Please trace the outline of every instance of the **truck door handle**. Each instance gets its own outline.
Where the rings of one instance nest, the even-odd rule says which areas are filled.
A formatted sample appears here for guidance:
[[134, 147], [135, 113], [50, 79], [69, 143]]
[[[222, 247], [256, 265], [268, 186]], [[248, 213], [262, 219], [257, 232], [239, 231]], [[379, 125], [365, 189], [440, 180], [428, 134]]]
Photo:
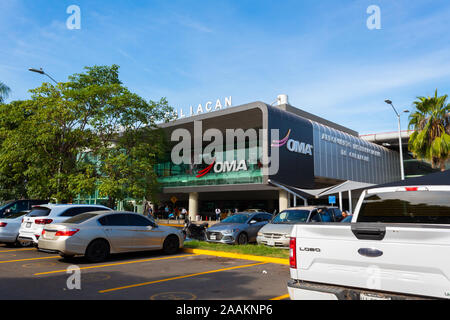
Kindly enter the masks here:
[[359, 225], [355, 225], [357, 226], [352, 226], [351, 229], [356, 238], [360, 240], [374, 240], [379, 241], [383, 240], [386, 234], [386, 230], [385, 226], [377, 226]]

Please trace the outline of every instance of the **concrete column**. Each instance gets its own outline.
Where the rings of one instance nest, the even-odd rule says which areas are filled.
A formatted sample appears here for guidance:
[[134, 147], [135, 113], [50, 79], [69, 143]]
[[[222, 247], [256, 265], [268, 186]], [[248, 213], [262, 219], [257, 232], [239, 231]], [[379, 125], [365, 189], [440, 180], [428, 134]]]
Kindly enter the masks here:
[[289, 196], [288, 192], [284, 190], [280, 190], [279, 193], [279, 212], [280, 212], [288, 208], [289, 206]]
[[342, 212], [343, 208], [342, 193], [343, 192], [339, 192], [339, 208]]
[[196, 214], [197, 216], [198, 214], [198, 193], [196, 192], [194, 192], [189, 194], [189, 208], [188, 210], [189, 214], [189, 218], [191, 221], [195, 221]]
[[349, 201], [349, 213], [352, 214], [353, 214], [352, 201], [352, 195], [351, 190], [348, 191]]

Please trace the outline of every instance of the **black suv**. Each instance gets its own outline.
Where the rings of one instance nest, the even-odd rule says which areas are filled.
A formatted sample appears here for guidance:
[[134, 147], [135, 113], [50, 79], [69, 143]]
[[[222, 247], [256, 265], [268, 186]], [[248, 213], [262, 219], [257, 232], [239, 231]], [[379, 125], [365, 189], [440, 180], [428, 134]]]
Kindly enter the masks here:
[[26, 211], [30, 211], [31, 210], [33, 206], [38, 205], [45, 204], [49, 203], [49, 200], [10, 200], [3, 203], [0, 207], [0, 218], [2, 218], [6, 215], [12, 213], [14, 213]]

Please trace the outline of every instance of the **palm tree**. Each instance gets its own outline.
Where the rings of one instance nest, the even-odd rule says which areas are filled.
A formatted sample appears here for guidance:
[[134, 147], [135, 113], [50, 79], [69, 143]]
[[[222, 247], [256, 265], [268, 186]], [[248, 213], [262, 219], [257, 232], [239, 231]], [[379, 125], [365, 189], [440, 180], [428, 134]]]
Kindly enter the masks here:
[[415, 107], [416, 111], [409, 116], [409, 129], [414, 129], [414, 133], [410, 136], [409, 145], [409, 149], [413, 154], [417, 158], [430, 161], [433, 168], [439, 168], [444, 172], [447, 160], [450, 158], [450, 106], [447, 102], [448, 95], [438, 96], [436, 89], [434, 97], [417, 97], [418, 100], [413, 103]]
[[11, 91], [9, 87], [4, 84], [5, 83], [0, 82], [0, 103], [3, 103], [9, 95], [10, 91]]

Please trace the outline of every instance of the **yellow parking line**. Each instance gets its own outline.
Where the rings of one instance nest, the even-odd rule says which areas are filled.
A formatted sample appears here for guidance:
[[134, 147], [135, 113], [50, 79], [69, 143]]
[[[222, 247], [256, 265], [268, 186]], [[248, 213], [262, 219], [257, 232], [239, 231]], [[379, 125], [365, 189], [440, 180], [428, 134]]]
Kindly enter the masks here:
[[[157, 258], [148, 259], [140, 260], [136, 260], [123, 262], [100, 265], [97, 265], [85, 267], [81, 267], [80, 270], [92, 269], [97, 268], [101, 268], [105, 267], [122, 265], [138, 263], [145, 262], [163, 260], [179, 258], [195, 256], [197, 256], [197, 254], [190, 254], [192, 255], [173, 256], [169, 257]], [[36, 276], [40, 275], [44, 275], [58, 273], [63, 273], [67, 272], [67, 268], [63, 270], [58, 270], [39, 273], [33, 274]]]
[[290, 296], [291, 295], [288, 294], [284, 295], [270, 299], [271, 300], [284, 300], [290, 298]]
[[265, 262], [262, 262], [258, 263], [239, 266], [232, 267], [221, 269], [209, 271], [198, 273], [169, 278], [153, 281], [142, 283], [135, 284], [121, 287], [103, 290], [99, 291], [99, 293], [105, 293], [115, 291], [132, 288], [137, 287], [144, 286], [152, 284], [164, 282], [181, 279], [198, 276], [208, 274], [226, 271], [243, 268], [251, 267], [266, 264]]
[[25, 261], [40, 260], [47, 259], [58, 258], [62, 258], [59, 255], [57, 256], [53, 256], [37, 258], [30, 258], [24, 259], [12, 260], [4, 261], [0, 261], [0, 264], [5, 263], [20, 262]]
[[245, 260], [258, 261], [268, 263], [280, 264], [285, 265], [289, 265], [289, 258], [281, 258], [269, 257], [250, 255], [231, 252], [216, 251], [210, 250], [198, 249], [184, 248], [183, 251], [187, 253], [194, 253], [198, 254], [207, 255], [237, 259]]
[[18, 249], [4, 250], [0, 250], [0, 255], [1, 253], [10, 252], [23, 251], [27, 251], [36, 250], [36, 248], [27, 248], [25, 249]]

